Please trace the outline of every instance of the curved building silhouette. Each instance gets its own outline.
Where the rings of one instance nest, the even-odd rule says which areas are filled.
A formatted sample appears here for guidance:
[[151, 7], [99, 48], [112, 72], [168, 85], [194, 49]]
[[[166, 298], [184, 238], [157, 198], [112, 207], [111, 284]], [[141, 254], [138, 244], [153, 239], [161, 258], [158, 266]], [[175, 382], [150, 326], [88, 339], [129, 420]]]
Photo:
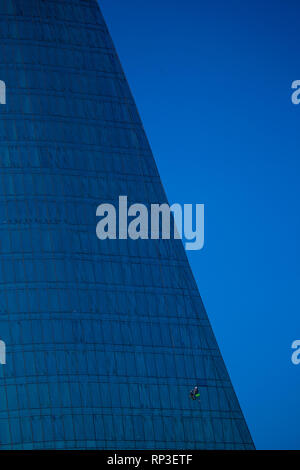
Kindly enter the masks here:
[[[129, 202], [164, 203], [166, 198], [152, 154], [132, 96], [96, 0], [0, 0], [0, 78], [3, 83], [0, 110], [0, 335], [6, 346], [6, 364], [0, 366], [0, 449], [253, 449], [253, 443], [212, 331], [180, 240], [99, 240], [96, 236], [96, 208], [102, 202], [117, 204], [119, 195], [127, 195]], [[200, 400], [189, 400], [190, 388], [198, 384]]]

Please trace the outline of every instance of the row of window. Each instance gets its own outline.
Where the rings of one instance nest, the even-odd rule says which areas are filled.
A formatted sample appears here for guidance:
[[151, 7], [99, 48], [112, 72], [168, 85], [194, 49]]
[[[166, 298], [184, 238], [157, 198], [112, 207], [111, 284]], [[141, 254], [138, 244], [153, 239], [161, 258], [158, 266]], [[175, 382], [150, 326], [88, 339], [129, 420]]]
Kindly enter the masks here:
[[251, 440], [248, 432], [242, 420], [201, 418], [156, 416], [138, 416], [132, 415], [124, 416], [116, 414], [96, 414], [86, 415], [78, 413], [70, 414], [59, 415], [38, 415], [21, 419], [11, 419], [7, 422], [0, 419], [0, 441], [2, 445], [13, 443], [47, 442], [61, 440], [66, 449], [69, 441], [80, 440], [102, 441], [104, 447], [119, 448], [117, 443], [124, 441], [128, 444], [132, 441], [137, 442], [149, 441], [170, 443], [174, 442], [191, 443], [197, 444], [203, 442], [212, 444], [216, 443], [241, 444], [250, 444]]
[[196, 404], [188, 398], [188, 387], [167, 384], [129, 383], [122, 383], [117, 384], [91, 381], [82, 383], [70, 381], [69, 382], [31, 383], [12, 385], [7, 385], [6, 390], [0, 397], [0, 420], [8, 409], [11, 414], [18, 410], [24, 415], [24, 411], [49, 408], [56, 409], [74, 409], [84, 407], [97, 409], [102, 408], [105, 413], [111, 408], [116, 410], [121, 409], [125, 411], [142, 409], [147, 410], [159, 410], [164, 409], [164, 414], [176, 415], [180, 409], [183, 415], [191, 410], [194, 416], [204, 415], [208, 412], [215, 417], [221, 410], [224, 417], [240, 417], [240, 410], [237, 400], [230, 388], [216, 387], [199, 387], [201, 398]]
[[[66, 212], [73, 202], [74, 208], [71, 213], [77, 212], [79, 216], [75, 222], [80, 225], [84, 223], [94, 224], [96, 217], [96, 209], [98, 205], [104, 202], [111, 202], [118, 206], [119, 202], [119, 196], [128, 196], [128, 207], [133, 203], [144, 203], [147, 201], [148, 208], [151, 203], [155, 204], [166, 202], [162, 186], [158, 179], [147, 182], [141, 178], [127, 177], [123, 175], [112, 175], [108, 177], [99, 176], [99, 177], [86, 176], [77, 174], [71, 174], [60, 172], [17, 172], [5, 171], [0, 176], [0, 202], [3, 208], [3, 198], [25, 196], [29, 197], [36, 196], [44, 199], [44, 209], [41, 209], [42, 203], [37, 201], [40, 210], [46, 214], [53, 209], [56, 211]], [[56, 199], [57, 206], [62, 205], [61, 209], [54, 209], [53, 199], [51, 205], [51, 197]], [[85, 206], [89, 215], [85, 216], [81, 209]], [[35, 200], [30, 200], [29, 207], [35, 205]], [[68, 198], [68, 203], [64, 206], [66, 200], [60, 198]], [[14, 215], [19, 214], [15, 208]], [[49, 198], [49, 209], [48, 205]]]
[[[9, 68], [0, 64], [1, 79], [5, 81], [11, 91], [7, 100], [8, 102], [15, 90], [24, 89], [28, 92], [38, 90], [42, 92], [60, 93], [63, 97], [67, 93], [73, 94], [69, 97], [73, 100], [76, 93], [78, 97], [95, 99], [97, 97], [103, 97], [122, 98], [127, 101], [133, 103], [131, 94], [127, 83], [125, 79], [115, 74], [105, 74], [94, 71], [88, 71], [80, 70], [76, 72], [71, 70], [62, 70], [58, 71], [43, 67], [43, 71], [39, 66], [32, 67], [13, 64], [15, 65]], [[0, 111], [4, 112], [3, 107]], [[53, 99], [51, 95], [49, 99]]]
[[31, 19], [26, 21], [26, 18], [19, 17], [17, 20], [15, 16], [12, 22], [7, 17], [5, 20], [1, 19], [0, 22], [0, 39], [19, 39], [23, 41], [29, 40], [34, 41], [34, 40], [39, 41], [50, 42], [88, 47], [94, 47], [111, 48], [112, 44], [104, 30], [91, 27], [84, 29], [80, 26], [73, 23], [63, 22], [52, 22], [47, 19], [42, 21], [40, 17], [34, 21]]
[[25, 289], [17, 286], [10, 288], [5, 287], [0, 290], [0, 310], [2, 317], [8, 313], [13, 321], [20, 319], [22, 313], [26, 319], [30, 318], [35, 319], [35, 315], [43, 315], [43, 318], [49, 318], [56, 313], [60, 315], [64, 313], [64, 318], [82, 318], [86, 319], [88, 315], [98, 315], [111, 317], [118, 315], [136, 318], [136, 321], [146, 317], [168, 321], [169, 318], [184, 319], [198, 319], [205, 323], [207, 319], [201, 299], [197, 291], [193, 297], [179, 291], [175, 292], [164, 289], [150, 289], [150, 292], [140, 288], [130, 288], [122, 289], [117, 287], [111, 288], [110, 286], [93, 288], [83, 288], [83, 286], [70, 287], [34, 288], [28, 285]]
[[1, 2], [0, 9], [0, 15], [9, 15], [34, 18], [47, 18], [53, 20], [78, 23], [86, 23], [90, 25], [103, 25], [103, 19], [98, 8], [95, 0], [71, 0], [46, 0], [25, 0], [5, 0], [5, 2]]
[[22, 169], [23, 174], [28, 173], [28, 169], [36, 169], [41, 170], [45, 168], [54, 169], [59, 169], [62, 175], [66, 169], [74, 171], [80, 171], [81, 176], [88, 175], [89, 171], [93, 177], [98, 173], [109, 173], [109, 179], [116, 173], [122, 174], [123, 177], [130, 175], [149, 176], [158, 178], [157, 169], [151, 154], [143, 152], [140, 154], [133, 150], [129, 153], [124, 151], [116, 152], [111, 151], [104, 152], [96, 151], [92, 149], [86, 150], [71, 147], [47, 144], [47, 148], [39, 144], [35, 145], [25, 144], [6, 145], [1, 147], [0, 142], [0, 168], [17, 168]]
[[137, 318], [125, 321], [119, 318], [108, 320], [101, 317], [96, 319], [63, 319], [45, 319], [41, 317], [35, 320], [11, 321], [0, 319], [0, 338], [10, 345], [60, 344], [87, 344], [96, 345], [107, 344], [132, 346], [131, 345], [148, 347], [153, 346], [168, 348], [185, 348], [201, 350], [218, 349], [210, 328], [202, 326], [193, 322], [189, 324], [167, 322], [159, 322], [154, 318], [150, 323], [148, 318], [140, 319], [137, 323]]
[[138, 125], [134, 128], [123, 128], [119, 123], [119, 127], [110, 125], [97, 125], [93, 122], [88, 124], [74, 123], [69, 120], [37, 120], [21, 118], [0, 120], [0, 139], [7, 142], [22, 141], [33, 141], [61, 143], [76, 145], [85, 144], [103, 147], [118, 148], [129, 148], [146, 150], [150, 149], [147, 141], [143, 130]]
[[[97, 74], [96, 71], [86, 72], [83, 70], [76, 73], [69, 71], [41, 70], [38, 66], [31, 69], [27, 66], [25, 68], [20, 65], [8, 68], [0, 65], [1, 79], [5, 81], [11, 91], [7, 101], [11, 99], [14, 92], [22, 89], [31, 92], [37, 91], [42, 92], [51, 92], [49, 100], [53, 98], [53, 92], [65, 96], [68, 92], [70, 99], [74, 99], [75, 94], [84, 99], [89, 98], [94, 99], [98, 97], [113, 98], [122, 98], [128, 102], [133, 103], [131, 94], [125, 79], [116, 75], [109, 75]], [[1, 112], [5, 112], [5, 108], [1, 107]]]
[[46, 67], [62, 68], [65, 74], [68, 69], [83, 70], [97, 72], [105, 72], [121, 74], [121, 68], [116, 56], [109, 52], [105, 52], [101, 49], [93, 51], [93, 49], [85, 50], [81, 50], [74, 48], [68, 48], [59, 44], [56, 46], [52, 44], [48, 46], [38, 45], [32, 45], [24, 44], [20, 42], [16, 48], [16, 44], [1, 44], [1, 56], [2, 66], [6, 67], [10, 64], [16, 65], [20, 64], [45, 66]]
[[[59, 346], [59, 345], [44, 344], [36, 347], [34, 351], [28, 349], [23, 345], [24, 351], [13, 352], [7, 344], [6, 359], [6, 365], [0, 369], [1, 377], [17, 379], [27, 377], [36, 378], [45, 376], [50, 381], [50, 376], [87, 376], [94, 376], [113, 377], [117, 378], [126, 377], [130, 379], [147, 377], [156, 378], [185, 379], [188, 386], [193, 386], [193, 382], [199, 380], [224, 380], [221, 374], [225, 375], [223, 363], [220, 356], [201, 355], [196, 352], [190, 354], [185, 352], [180, 354], [171, 350], [167, 351], [149, 352], [145, 350], [138, 352], [111, 350], [106, 345], [105, 350], [90, 349], [87, 345], [80, 345], [75, 349], [74, 345]], [[128, 350], [132, 351], [133, 347]]]
[[91, 260], [85, 260], [78, 256], [74, 252], [71, 259], [67, 259], [66, 256], [60, 257], [57, 254], [55, 257], [49, 253], [48, 257], [40, 255], [40, 257], [18, 258], [16, 256], [7, 258], [1, 257], [0, 264], [0, 284], [4, 285], [11, 284], [36, 283], [83, 283], [100, 284], [145, 287], [167, 288], [180, 289], [189, 289], [196, 288], [191, 272], [188, 266], [179, 266], [173, 267], [169, 265], [153, 263], [149, 260], [146, 264], [132, 262], [108, 261], [104, 260], [98, 261], [93, 256]]
[[72, 449], [79, 450], [126, 450], [124, 451], [140, 449], [152, 451], [155, 448], [168, 451], [173, 449], [177, 451], [180, 449], [215, 450], [253, 450], [253, 444], [221, 443], [214, 443], [182, 441], [178, 443], [173, 441], [170, 442], [162, 441], [157, 442], [153, 441], [123, 441], [119, 440], [117, 441], [73, 440], [66, 441], [49, 441], [26, 443], [22, 444], [0, 445], [1, 450], [49, 450], [53, 449], [58, 450], [68, 450]]
[[[14, 227], [9, 230], [1, 228], [0, 233], [0, 253], [3, 258], [11, 259], [11, 254], [15, 257], [22, 254], [26, 257], [33, 254], [39, 255], [41, 252], [48, 257], [53, 256], [53, 251], [59, 256], [72, 251], [83, 259], [93, 257], [96, 263], [100, 263], [109, 257], [112, 261], [123, 256], [123, 263], [135, 263], [140, 262], [144, 264], [154, 262], [159, 257], [160, 263], [165, 264], [167, 260], [181, 262], [185, 262], [186, 258], [181, 241], [165, 240], [99, 240], [95, 234], [95, 227], [93, 226], [89, 232], [82, 231], [82, 227], [72, 228], [59, 225], [59, 221], [55, 220], [51, 220], [43, 221], [28, 219], [21, 220], [17, 218], [10, 220]], [[149, 282], [149, 276], [147, 280], [143, 276], [142, 280], [138, 281], [138, 285], [146, 286]], [[194, 289], [194, 283], [189, 286]], [[7, 225], [7, 221], [1, 222]], [[18, 229], [14, 228], [17, 224]], [[44, 227], [40, 228], [43, 223]]]
[[75, 118], [79, 121], [89, 119], [93, 125], [93, 120], [120, 123], [126, 123], [140, 125], [139, 117], [133, 104], [125, 103], [115, 101], [106, 101], [94, 99], [88, 100], [74, 97], [70, 100], [67, 94], [63, 96], [49, 95], [41, 95], [40, 93], [36, 95], [13, 95], [7, 103], [5, 110], [1, 108], [5, 113], [16, 114], [23, 114], [27, 117], [31, 115], [34, 116], [38, 115], [50, 117], [71, 117], [74, 123]]

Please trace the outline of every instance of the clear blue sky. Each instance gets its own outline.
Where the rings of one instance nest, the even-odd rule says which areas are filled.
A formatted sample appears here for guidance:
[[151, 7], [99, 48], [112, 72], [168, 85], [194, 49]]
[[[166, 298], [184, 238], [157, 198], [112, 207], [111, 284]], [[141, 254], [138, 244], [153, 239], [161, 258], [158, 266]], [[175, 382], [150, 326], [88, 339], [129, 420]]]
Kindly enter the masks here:
[[206, 240], [204, 250], [188, 254], [207, 311], [257, 448], [280, 449], [300, 449], [300, 367], [291, 364], [291, 342], [300, 338], [300, 278], [299, 255], [300, 229], [299, 206], [300, 197], [299, 170], [300, 106], [291, 105], [291, 82], [300, 78], [300, 4], [293, 0], [219, 0], [215, 1], [185, 0], [99, 0], [144, 123], [165, 188], [170, 202], [204, 203], [206, 208]]

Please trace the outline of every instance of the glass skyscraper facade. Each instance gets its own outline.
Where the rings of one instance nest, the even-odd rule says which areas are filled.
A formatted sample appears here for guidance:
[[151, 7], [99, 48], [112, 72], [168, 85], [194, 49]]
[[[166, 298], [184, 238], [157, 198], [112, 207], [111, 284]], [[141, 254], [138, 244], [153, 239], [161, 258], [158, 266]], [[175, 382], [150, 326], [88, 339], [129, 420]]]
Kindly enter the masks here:
[[[0, 79], [6, 83], [6, 105], [0, 105], [0, 338], [6, 343], [6, 365], [0, 365], [0, 449], [253, 449], [253, 443], [216, 342], [180, 240], [99, 240], [96, 236], [96, 208], [102, 203], [118, 204], [119, 195], [128, 195], [128, 203], [162, 203], [167, 201], [149, 145], [132, 96], [96, 0], [0, 0]], [[189, 391], [196, 383], [199, 387], [200, 400], [190, 400]]]

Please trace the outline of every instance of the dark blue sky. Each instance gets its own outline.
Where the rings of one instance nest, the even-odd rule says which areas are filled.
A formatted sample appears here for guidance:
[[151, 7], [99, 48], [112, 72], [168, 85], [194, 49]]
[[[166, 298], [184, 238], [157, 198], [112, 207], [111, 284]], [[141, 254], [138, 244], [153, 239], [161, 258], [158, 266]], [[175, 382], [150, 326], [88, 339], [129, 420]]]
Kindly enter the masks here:
[[188, 254], [207, 311], [257, 448], [282, 449], [287, 448], [300, 449], [300, 408], [299, 403], [300, 367], [291, 364], [291, 342], [300, 338], [300, 279], [299, 256], [300, 226], [299, 212], [300, 190], [299, 180], [300, 168], [299, 147], [300, 107], [291, 103], [291, 82], [300, 78], [300, 3], [292, 0], [219, 0], [215, 1], [185, 0], [99, 0], [143, 120], [170, 203], [204, 203], [206, 210], [206, 234], [205, 249]]

